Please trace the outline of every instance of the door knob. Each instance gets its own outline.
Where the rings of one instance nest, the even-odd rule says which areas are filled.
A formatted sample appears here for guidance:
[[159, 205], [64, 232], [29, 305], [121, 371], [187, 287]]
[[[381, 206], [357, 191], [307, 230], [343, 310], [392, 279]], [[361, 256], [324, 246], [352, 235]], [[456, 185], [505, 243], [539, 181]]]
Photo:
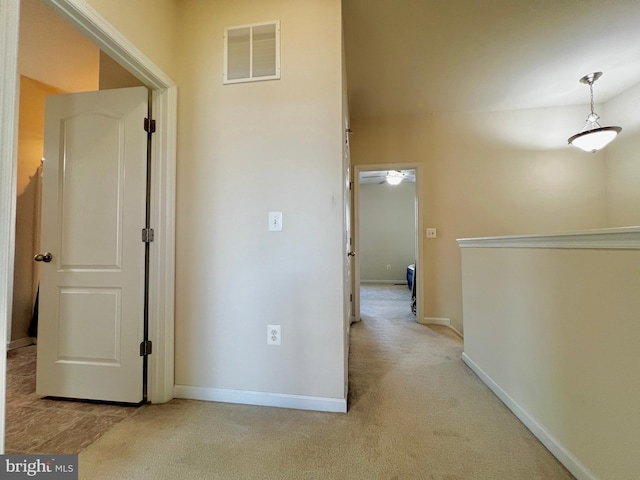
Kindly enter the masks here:
[[352, 256], [351, 257], [355, 256], [355, 251], [350, 251], [349, 253], [348, 251], [348, 256]]
[[43, 262], [48, 263], [52, 261], [52, 257], [51, 253], [47, 252], [43, 252], [45, 253], [38, 254], [34, 256], [34, 261], [39, 262]]

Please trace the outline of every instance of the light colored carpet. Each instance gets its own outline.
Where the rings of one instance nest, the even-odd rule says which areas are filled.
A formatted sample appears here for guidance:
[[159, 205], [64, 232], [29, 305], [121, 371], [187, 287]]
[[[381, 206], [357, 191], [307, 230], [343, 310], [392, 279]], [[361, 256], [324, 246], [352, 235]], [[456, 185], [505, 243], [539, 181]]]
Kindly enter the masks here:
[[[351, 331], [349, 413], [334, 414], [182, 400], [142, 408], [133, 416], [122, 421], [80, 455], [80, 479], [424, 479], [453, 480], [460, 479], [548, 480], [573, 478], [461, 361], [462, 345], [460, 339], [444, 327], [431, 328], [417, 324], [410, 311], [407, 287], [365, 286], [362, 293], [362, 322], [353, 325]], [[390, 290], [390, 300], [383, 300], [385, 288]]]

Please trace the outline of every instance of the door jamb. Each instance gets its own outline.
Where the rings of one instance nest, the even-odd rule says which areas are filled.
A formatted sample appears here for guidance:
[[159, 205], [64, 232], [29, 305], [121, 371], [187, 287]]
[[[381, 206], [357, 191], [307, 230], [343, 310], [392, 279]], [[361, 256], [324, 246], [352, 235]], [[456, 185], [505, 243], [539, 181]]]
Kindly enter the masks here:
[[0, 124], [0, 286], [0, 322], [0, 346], [3, 350], [0, 360], [0, 453], [4, 453], [5, 410], [6, 400], [6, 364], [7, 326], [11, 320], [14, 264], [17, 173], [17, 124], [19, 89], [17, 69], [18, 48], [19, 0], [0, 0], [0, 66], [0, 118], [4, 120]]
[[[418, 286], [416, 290], [417, 302], [416, 319], [417, 323], [422, 321], [424, 308], [423, 296], [424, 288], [419, 286], [422, 284], [423, 268], [421, 257], [421, 253], [423, 250], [423, 236], [420, 232], [424, 231], [421, 212], [423, 211], [423, 201], [420, 180], [421, 176], [419, 163], [390, 163], [388, 164], [377, 164], [355, 165], [353, 178], [354, 186], [353, 210], [354, 230], [353, 235], [356, 252], [360, 252], [360, 233], [359, 176], [361, 172], [388, 170], [415, 170], [416, 174], [415, 188], [416, 202], [416, 219], [415, 223], [416, 231], [416, 267], [414, 273]], [[356, 254], [355, 259], [353, 285], [352, 289], [354, 293], [354, 312], [356, 322], [361, 320], [360, 303], [360, 256]]]

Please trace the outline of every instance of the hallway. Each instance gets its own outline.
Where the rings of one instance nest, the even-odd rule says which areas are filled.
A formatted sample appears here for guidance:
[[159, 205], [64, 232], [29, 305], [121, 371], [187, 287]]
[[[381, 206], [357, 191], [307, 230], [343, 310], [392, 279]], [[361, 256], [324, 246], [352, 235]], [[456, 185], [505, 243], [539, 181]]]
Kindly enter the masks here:
[[[148, 406], [121, 422], [85, 450], [80, 456], [80, 478], [93, 479], [131, 478], [142, 479], [363, 479], [414, 479], [568, 480], [574, 478], [460, 360], [462, 341], [446, 327], [429, 327], [416, 323], [408, 307], [396, 310], [388, 303], [374, 300], [363, 307], [363, 321], [352, 325], [349, 373], [349, 411], [345, 414], [326, 413], [176, 399], [168, 404]], [[405, 286], [397, 288], [394, 302], [399, 308], [406, 303]], [[304, 361], [305, 352], [300, 352], [300, 362]]]

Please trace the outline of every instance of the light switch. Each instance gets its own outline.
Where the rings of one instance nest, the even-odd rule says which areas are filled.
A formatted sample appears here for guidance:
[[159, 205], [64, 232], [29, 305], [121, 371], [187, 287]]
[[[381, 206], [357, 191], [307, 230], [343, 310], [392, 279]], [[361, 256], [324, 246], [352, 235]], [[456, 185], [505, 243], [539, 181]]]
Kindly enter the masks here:
[[282, 212], [269, 212], [268, 219], [269, 217], [269, 231], [282, 231]]

